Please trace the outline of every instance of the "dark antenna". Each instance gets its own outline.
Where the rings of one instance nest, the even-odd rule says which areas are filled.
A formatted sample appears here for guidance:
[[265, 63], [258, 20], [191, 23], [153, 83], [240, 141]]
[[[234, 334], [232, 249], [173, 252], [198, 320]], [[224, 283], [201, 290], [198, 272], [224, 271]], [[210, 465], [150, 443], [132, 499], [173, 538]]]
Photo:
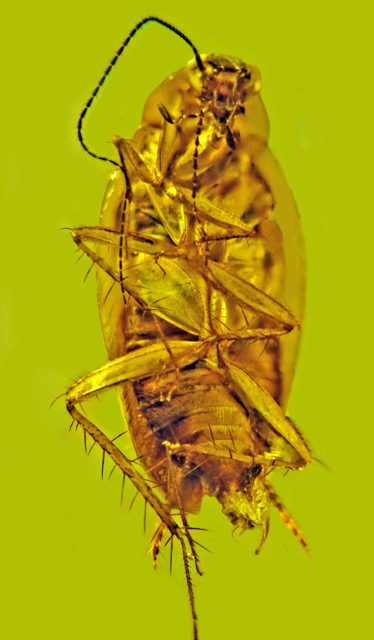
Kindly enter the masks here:
[[[118, 61], [124, 50], [135, 35], [144, 25], [150, 22], [155, 22], [163, 26], [174, 33], [187, 43], [192, 49], [195, 57], [196, 63], [201, 72], [204, 72], [204, 66], [199, 53], [189, 38], [178, 29], [169, 23], [155, 16], [148, 16], [137, 23], [126, 38], [122, 43], [114, 55], [98, 82], [90, 97], [86, 103], [79, 117], [77, 126], [78, 138], [81, 145], [85, 152], [86, 152], [95, 159], [110, 163], [115, 166], [120, 168], [123, 173], [125, 167], [112, 159], [97, 154], [89, 149], [85, 142], [82, 129], [85, 117], [93, 102], [110, 73]], [[127, 177], [125, 172], [125, 178]]]

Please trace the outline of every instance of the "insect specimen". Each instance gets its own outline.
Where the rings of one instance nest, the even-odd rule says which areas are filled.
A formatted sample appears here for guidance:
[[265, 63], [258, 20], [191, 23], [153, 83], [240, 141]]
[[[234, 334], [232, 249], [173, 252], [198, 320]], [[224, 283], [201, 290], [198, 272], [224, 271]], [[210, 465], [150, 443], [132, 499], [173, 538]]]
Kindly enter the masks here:
[[[92, 156], [116, 166], [104, 197], [99, 226], [75, 228], [72, 238], [96, 266], [101, 324], [109, 358], [107, 363], [75, 382], [67, 392], [67, 409], [75, 420], [132, 483], [159, 519], [151, 547], [155, 563], [166, 535], [180, 542], [193, 621], [193, 638], [198, 638], [196, 611], [190, 573], [190, 560], [200, 574], [199, 561], [187, 516], [199, 511], [203, 496], [215, 496], [234, 526], [244, 529], [260, 528], [262, 533], [257, 552], [268, 534], [270, 506], [274, 506], [289, 529], [306, 549], [304, 536], [270, 484], [269, 475], [277, 469], [300, 469], [311, 461], [311, 453], [302, 435], [285, 413], [295, 367], [303, 309], [304, 274], [300, 225], [294, 202], [282, 173], [267, 145], [269, 124], [260, 94], [261, 82], [258, 69], [237, 59], [220, 55], [200, 55], [190, 40], [176, 28], [157, 17], [148, 17], [138, 23], [117, 51], [84, 108], [78, 123], [78, 137], [84, 149]], [[93, 153], [86, 144], [82, 131], [85, 115], [129, 41], [146, 22], [157, 22], [184, 40], [193, 51], [193, 61], [169, 77], [147, 98], [140, 126], [131, 139], [113, 136], [118, 161]], [[79, 409], [80, 402], [111, 387], [117, 387], [131, 438], [138, 456], [137, 465]]]

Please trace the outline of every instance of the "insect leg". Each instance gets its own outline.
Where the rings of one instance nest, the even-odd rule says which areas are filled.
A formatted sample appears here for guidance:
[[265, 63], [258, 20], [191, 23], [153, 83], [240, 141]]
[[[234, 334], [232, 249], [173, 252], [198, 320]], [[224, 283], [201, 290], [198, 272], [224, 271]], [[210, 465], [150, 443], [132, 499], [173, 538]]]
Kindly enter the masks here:
[[[163, 366], [170, 366], [170, 360], [168, 352], [163, 344], [143, 348], [112, 361], [82, 378], [71, 386], [66, 395], [66, 407], [72, 417], [92, 438], [122, 471], [123, 475], [130, 479], [138, 491], [153, 509], [163, 524], [170, 532], [171, 536], [175, 536], [181, 545], [183, 559], [193, 625], [193, 634], [194, 640], [198, 640], [197, 616], [189, 564], [189, 555], [187, 551], [185, 539], [187, 532], [182, 530], [171, 515], [168, 507], [162, 502], [139, 472], [135, 469], [133, 464], [123, 453], [114, 442], [78, 409], [77, 405], [92, 395], [127, 380], [138, 379], [152, 375]], [[196, 358], [194, 344], [191, 345], [187, 359], [193, 362]], [[175, 352], [176, 343], [183, 343], [183, 341], [170, 341], [174, 346]], [[181, 351], [183, 366], [186, 361]], [[156, 349], [157, 354], [156, 359], [152, 353]]]
[[[131, 462], [112, 441], [103, 433], [84, 415], [78, 410], [77, 405], [91, 396], [120, 383], [134, 379], [141, 379], [155, 373], [162, 366], [170, 366], [169, 356], [163, 344], [142, 348], [107, 363], [103, 366], [84, 376], [74, 383], [68, 390], [66, 396], [66, 402], [67, 408], [73, 419], [79, 423], [83, 428], [101, 447], [112, 459], [122, 472], [132, 480], [135, 486], [164, 522], [171, 532], [180, 537], [180, 535], [175, 534], [176, 526], [167, 510], [157, 497], [143, 478], [134, 468]], [[185, 363], [185, 358], [180, 351], [181, 344], [177, 345], [177, 341], [173, 341], [175, 352], [179, 352], [182, 357], [181, 362]], [[188, 360], [195, 360], [192, 346]]]
[[156, 569], [157, 566], [158, 558], [160, 551], [160, 549], [164, 535], [165, 531], [165, 524], [162, 520], [158, 520], [158, 523], [151, 541], [151, 547], [150, 549], [152, 557], [153, 565]]
[[[246, 223], [239, 219], [227, 210], [223, 209], [208, 199], [196, 194], [196, 207], [199, 218], [213, 223], [222, 228], [231, 230], [233, 229], [240, 230], [246, 233], [250, 233], [253, 229], [256, 223]], [[192, 191], [182, 187], [178, 188], [178, 196], [182, 202], [184, 202], [193, 206], [194, 199]]]
[[311, 453], [305, 441], [284, 414], [282, 409], [269, 393], [259, 385], [256, 382], [253, 378], [231, 360], [221, 351], [221, 357], [228, 371], [232, 384], [246, 408], [250, 411], [256, 409], [267, 421], [276, 432], [293, 447], [295, 454], [295, 466], [303, 466], [311, 461]]
[[[130, 264], [126, 278], [121, 282], [123, 289], [129, 293], [143, 309], [149, 311], [152, 317], [161, 340], [163, 343], [176, 372], [176, 378], [175, 385], [171, 387], [167, 397], [169, 400], [178, 382], [179, 369], [179, 365], [171, 347], [169, 345], [169, 341], [164, 332], [158, 316], [158, 311], [163, 309], [163, 313], [168, 310], [164, 308], [162, 296], [155, 299], [151, 297], [157, 288], [155, 285], [160, 282], [161, 276], [161, 284], [165, 285], [163, 277], [165, 274], [161, 266], [161, 274], [157, 268], [154, 274], [154, 279], [150, 287], [149, 283], [145, 283], [144, 289], [139, 285], [140, 278], [134, 275], [134, 267]], [[119, 269], [111, 264], [117, 265], [115, 260], [118, 243], [119, 234], [108, 229], [84, 227], [73, 231], [75, 241], [89, 256], [94, 263], [101, 268], [117, 283], [120, 278]], [[155, 259], [152, 255], [148, 257], [151, 268], [154, 267]], [[111, 259], [107, 257], [111, 248], [114, 248], [114, 254]], [[104, 252], [100, 250], [104, 246]], [[163, 368], [157, 373], [163, 372]]]
[[[111, 440], [90, 420], [80, 411], [76, 407], [75, 403], [67, 398], [67, 409], [72, 417], [84, 430], [93, 439], [121, 470], [123, 474], [131, 480], [136, 488], [141, 494], [145, 500], [149, 503], [157, 514], [165, 523], [171, 534], [176, 536], [180, 541], [182, 535], [179, 530], [179, 526], [171, 516], [169, 510], [159, 499], [139, 472], [135, 468], [133, 464]], [[77, 402], [84, 400], [83, 395]]]
[[282, 520], [289, 530], [295, 537], [303, 547], [307, 553], [310, 553], [310, 548], [306, 539], [302, 531], [292, 516], [288, 511], [281, 501], [278, 495], [268, 481], [264, 480], [263, 483], [266, 490], [267, 490], [268, 496], [271, 502], [277, 509]]
[[[265, 340], [272, 337], [279, 337], [288, 333], [287, 327], [275, 329], [273, 328], [257, 327], [259, 328], [251, 328], [241, 329], [234, 332], [227, 331], [226, 333], [218, 334], [216, 336], [216, 341], [219, 342], [239, 340], [247, 340], [252, 341]], [[221, 319], [215, 318], [219, 321]], [[223, 322], [223, 326], [225, 326]]]
[[209, 259], [208, 264], [208, 270], [205, 272], [212, 284], [227, 294], [233, 297], [241, 304], [249, 307], [267, 315], [290, 330], [297, 326], [297, 321], [291, 313], [282, 305], [273, 298], [249, 282], [235, 275], [215, 262]]
[[179, 244], [186, 231], [186, 221], [183, 203], [178, 200], [175, 203], [168, 195], [167, 190], [160, 188], [164, 178], [156, 166], [153, 166], [140, 155], [130, 140], [126, 140], [118, 136], [114, 136], [113, 141], [124, 160], [127, 164], [132, 166], [136, 174], [138, 179], [142, 181], [146, 187], [151, 204], [157, 213], [164, 227], [175, 244]]
[[120, 233], [108, 229], [104, 229], [100, 227], [83, 227], [81, 228], [73, 229], [72, 234], [73, 240], [82, 251], [91, 259], [93, 263], [104, 270], [114, 281], [119, 282], [119, 273], [118, 268], [112, 266], [108, 258], [100, 254], [100, 247], [103, 246], [109, 251], [112, 247], [117, 255], [118, 251]]
[[192, 455], [208, 456], [217, 458], [228, 459], [246, 464], [249, 467], [259, 464], [271, 468], [279, 467], [291, 469], [296, 469], [300, 467], [292, 462], [284, 460], [277, 455], [270, 452], [265, 455], [251, 455], [245, 454], [235, 451], [230, 448], [219, 448], [209, 444], [199, 445], [184, 443], [165, 443], [172, 452], [179, 452], [185, 454], [187, 458]]
[[[79, 248], [110, 275], [118, 281], [119, 277], [118, 269], [114, 269], [109, 265], [108, 258], [104, 259], [100, 252], [105, 247], [107, 254], [111, 249], [118, 253], [120, 233], [112, 229], [98, 226], [82, 226], [72, 230], [72, 238]], [[168, 243], [159, 240], [155, 238], [137, 233], [128, 232], [127, 237], [128, 247], [129, 251], [138, 253], [140, 252], [148, 255], [176, 257], [180, 255], [181, 251]]]
[[[80, 378], [68, 389], [66, 397], [69, 404], [74, 405], [84, 399], [112, 386], [128, 381], [139, 380], [155, 375], [162, 369], [166, 370], [175, 368], [170, 359], [169, 353], [161, 341], [145, 347], [139, 348], [111, 361]], [[180, 368], [192, 364], [201, 358], [208, 345], [204, 343], [200, 344], [192, 341], [174, 340], [169, 340], [168, 344], [173, 353], [175, 360]]]
[[130, 461], [118, 448], [98, 427], [79, 411], [73, 403], [67, 400], [67, 409], [72, 417], [100, 446], [111, 458], [116, 465], [121, 469], [122, 473], [130, 479], [139, 492], [157, 514], [165, 527], [167, 527], [171, 535], [176, 537], [181, 545], [183, 559], [191, 612], [193, 623], [193, 636], [194, 640], [198, 640], [197, 615], [189, 565], [189, 556], [184, 538], [184, 533], [172, 517], [168, 508], [162, 503]]
[[118, 136], [113, 136], [112, 140], [114, 144], [123, 156], [124, 160], [129, 162], [132, 166], [140, 179], [148, 184], [156, 185], [162, 183], [162, 176], [158, 174], [157, 169], [153, 167], [147, 162], [142, 157], [135, 148], [130, 140], [127, 140]]
[[183, 506], [179, 489], [178, 484], [175, 479], [171, 462], [170, 451], [168, 445], [171, 443], [165, 442], [167, 453], [168, 466], [170, 475], [175, 493], [177, 500], [180, 512], [185, 534], [188, 540], [189, 544], [194, 560], [196, 570], [199, 575], [202, 575], [199, 560], [192, 537], [191, 536], [185, 511]]

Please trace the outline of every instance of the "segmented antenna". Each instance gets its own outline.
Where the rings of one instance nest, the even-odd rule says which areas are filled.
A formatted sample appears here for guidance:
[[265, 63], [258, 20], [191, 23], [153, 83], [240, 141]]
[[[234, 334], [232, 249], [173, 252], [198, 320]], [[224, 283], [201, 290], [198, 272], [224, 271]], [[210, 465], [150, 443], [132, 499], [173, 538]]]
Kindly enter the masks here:
[[137, 23], [126, 38], [122, 43], [114, 55], [98, 82], [90, 97], [86, 103], [79, 117], [77, 127], [78, 139], [84, 151], [94, 158], [101, 161], [108, 162], [117, 167], [127, 176], [123, 166], [114, 160], [98, 154], [90, 150], [85, 141], [83, 135], [83, 122], [88, 111], [103, 85], [122, 54], [124, 50], [135, 35], [144, 25], [150, 22], [155, 22], [163, 26], [177, 35], [191, 47], [193, 51], [197, 65], [202, 73], [205, 69], [199, 53], [189, 38], [178, 29], [169, 23], [155, 16], [148, 16]]

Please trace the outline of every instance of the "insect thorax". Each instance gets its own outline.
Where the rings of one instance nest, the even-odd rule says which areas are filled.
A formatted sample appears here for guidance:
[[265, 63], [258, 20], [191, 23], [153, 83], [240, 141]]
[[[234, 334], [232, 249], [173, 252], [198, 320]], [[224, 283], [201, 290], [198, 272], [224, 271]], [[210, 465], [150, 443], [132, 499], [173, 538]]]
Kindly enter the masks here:
[[[134, 140], [142, 154], [154, 164], [164, 176], [169, 176], [175, 184], [191, 185], [194, 169], [194, 156], [198, 136], [198, 163], [197, 172], [200, 177], [214, 169], [217, 177], [225, 164], [230, 150], [239, 147], [249, 150], [248, 143], [255, 144], [254, 133], [258, 143], [261, 139], [266, 142], [268, 131], [268, 121], [259, 92], [261, 84], [258, 70], [237, 60], [211, 55], [204, 55], [205, 71], [204, 75], [198, 70], [194, 61], [165, 80], [148, 98], [143, 113], [143, 124], [134, 136]], [[205, 181], [201, 179], [200, 189]]]

